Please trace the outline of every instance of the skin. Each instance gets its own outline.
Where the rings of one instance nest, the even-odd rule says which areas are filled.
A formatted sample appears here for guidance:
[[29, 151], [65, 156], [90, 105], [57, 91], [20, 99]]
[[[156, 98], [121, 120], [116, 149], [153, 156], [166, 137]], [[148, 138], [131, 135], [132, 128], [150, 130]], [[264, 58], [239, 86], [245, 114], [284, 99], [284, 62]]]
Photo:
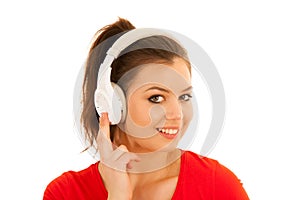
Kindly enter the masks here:
[[[139, 72], [129, 83], [125, 88], [127, 100], [128, 112], [124, 124], [120, 124], [116, 132], [114, 140], [112, 144], [109, 139], [109, 120], [105, 112], [100, 119], [100, 132], [97, 139], [98, 147], [101, 157], [101, 161], [99, 164], [99, 171], [109, 195], [109, 199], [145, 199], [150, 197], [154, 199], [170, 199], [175, 191], [176, 186], [180, 169], [180, 159], [181, 151], [175, 148], [180, 139], [183, 135], [192, 117], [192, 108], [190, 99], [191, 89], [191, 80], [190, 73], [186, 64], [182, 59], [176, 58], [173, 64], [164, 65], [150, 64], [147, 66], [142, 66]], [[171, 139], [163, 136], [157, 130], [158, 127], [163, 128], [170, 128], [178, 130], [176, 137]]]

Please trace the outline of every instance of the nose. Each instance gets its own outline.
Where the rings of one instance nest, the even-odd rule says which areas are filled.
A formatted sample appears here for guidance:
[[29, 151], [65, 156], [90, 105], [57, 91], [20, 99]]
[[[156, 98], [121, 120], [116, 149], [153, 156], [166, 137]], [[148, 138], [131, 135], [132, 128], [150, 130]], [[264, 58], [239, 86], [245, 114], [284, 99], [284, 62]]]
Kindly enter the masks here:
[[181, 103], [180, 103], [178, 99], [174, 97], [170, 98], [168, 102], [165, 106], [166, 112], [166, 119], [171, 120], [178, 120], [182, 119], [183, 116]]

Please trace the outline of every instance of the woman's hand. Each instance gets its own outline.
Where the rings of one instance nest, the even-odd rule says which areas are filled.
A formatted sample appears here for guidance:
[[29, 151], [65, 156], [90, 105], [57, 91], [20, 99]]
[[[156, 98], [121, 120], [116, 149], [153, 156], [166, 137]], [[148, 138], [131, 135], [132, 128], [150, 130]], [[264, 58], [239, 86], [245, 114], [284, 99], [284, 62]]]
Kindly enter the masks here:
[[108, 199], [113, 200], [115, 199], [120, 200], [125, 199], [127, 200], [132, 198], [132, 191], [133, 191], [127, 171], [127, 168], [131, 168], [130, 162], [139, 161], [139, 158], [134, 154], [129, 152], [125, 145], [121, 145], [117, 147], [113, 145], [110, 139], [110, 132], [108, 114], [103, 112], [99, 121], [99, 130], [97, 138], [97, 142], [98, 148], [100, 155], [100, 162], [98, 168], [105, 186], [108, 192]]

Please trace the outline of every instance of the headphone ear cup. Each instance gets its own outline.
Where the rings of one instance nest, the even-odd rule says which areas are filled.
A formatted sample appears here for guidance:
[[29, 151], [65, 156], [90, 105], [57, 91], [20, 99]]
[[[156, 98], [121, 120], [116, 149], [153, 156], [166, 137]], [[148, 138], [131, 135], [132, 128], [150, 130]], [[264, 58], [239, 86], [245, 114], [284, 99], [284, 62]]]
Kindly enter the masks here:
[[127, 108], [125, 95], [121, 87], [115, 83], [112, 82], [111, 84], [114, 90], [112, 102], [112, 108], [113, 114], [117, 120], [118, 122], [116, 123], [123, 123], [125, 120], [127, 112]]

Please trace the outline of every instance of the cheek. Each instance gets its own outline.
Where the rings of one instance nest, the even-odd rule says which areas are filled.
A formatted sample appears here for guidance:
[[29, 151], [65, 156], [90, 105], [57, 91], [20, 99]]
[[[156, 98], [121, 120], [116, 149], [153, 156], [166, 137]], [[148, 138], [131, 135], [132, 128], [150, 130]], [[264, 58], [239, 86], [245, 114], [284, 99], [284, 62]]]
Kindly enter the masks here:
[[151, 103], [147, 102], [147, 99], [143, 101], [143, 100], [138, 101], [139, 98], [134, 98], [128, 99], [128, 113], [126, 117], [125, 122], [121, 124], [119, 124], [119, 126], [123, 131], [132, 136], [139, 138], [147, 138], [151, 137], [157, 133], [156, 127], [161, 126], [163, 125], [164, 121], [165, 121], [163, 117], [164, 115], [164, 111], [161, 106], [153, 105]]
[[183, 127], [184, 131], [186, 130], [193, 117], [193, 107], [191, 102], [189, 102], [187, 103], [183, 105], [182, 104], [183, 120]]
[[128, 114], [132, 121], [137, 124], [137, 125], [142, 127], [147, 126], [151, 123], [150, 108], [151, 108], [149, 103], [147, 101], [143, 100], [140, 99], [142, 98], [134, 98], [131, 96], [128, 101]]

